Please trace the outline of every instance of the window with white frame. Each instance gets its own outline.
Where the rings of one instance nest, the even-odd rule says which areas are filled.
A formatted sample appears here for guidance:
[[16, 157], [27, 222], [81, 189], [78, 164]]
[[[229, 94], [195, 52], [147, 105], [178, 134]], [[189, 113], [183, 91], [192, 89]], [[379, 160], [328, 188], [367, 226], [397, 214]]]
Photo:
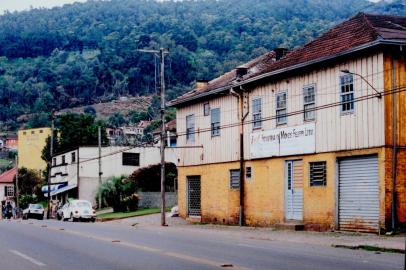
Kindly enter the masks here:
[[238, 169], [234, 169], [230, 170], [230, 188], [233, 189], [239, 189], [240, 187], [240, 170]]
[[186, 116], [186, 141], [189, 142], [194, 142], [195, 140], [195, 123], [194, 116], [193, 114], [191, 115]]
[[256, 98], [252, 100], [253, 121], [253, 129], [258, 129], [262, 127], [262, 114], [261, 116], [262, 110], [262, 102], [261, 98]]
[[306, 86], [303, 88], [304, 106], [304, 120], [307, 121], [315, 120], [315, 86], [313, 85], [308, 85], [310, 86]]
[[211, 110], [211, 133], [212, 137], [216, 136], [220, 136], [220, 108], [216, 108]]
[[286, 92], [281, 92], [276, 94], [276, 124], [278, 125], [287, 123], [287, 115], [286, 117], [287, 109], [287, 92], [285, 91]]
[[14, 197], [14, 186], [5, 186], [5, 196], [8, 197]]
[[351, 74], [347, 74], [340, 76], [340, 86], [341, 106], [341, 112], [352, 112], [354, 109], [354, 92], [353, 75]]

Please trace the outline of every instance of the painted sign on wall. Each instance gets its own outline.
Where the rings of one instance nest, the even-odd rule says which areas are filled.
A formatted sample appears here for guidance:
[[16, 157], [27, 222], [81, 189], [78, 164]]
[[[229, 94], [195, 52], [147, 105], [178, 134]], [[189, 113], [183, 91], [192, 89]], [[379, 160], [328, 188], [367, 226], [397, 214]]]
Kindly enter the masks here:
[[250, 139], [250, 150], [251, 158], [260, 158], [276, 156], [280, 156], [300, 154], [311, 153], [315, 153], [315, 123], [306, 124], [297, 126], [280, 128], [259, 132], [252, 133]]

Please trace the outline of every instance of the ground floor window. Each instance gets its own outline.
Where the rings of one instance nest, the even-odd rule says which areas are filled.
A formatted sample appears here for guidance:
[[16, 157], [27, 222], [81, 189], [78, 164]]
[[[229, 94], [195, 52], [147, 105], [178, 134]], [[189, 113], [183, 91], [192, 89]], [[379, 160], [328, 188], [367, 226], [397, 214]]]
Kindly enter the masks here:
[[230, 188], [233, 189], [239, 189], [240, 187], [240, 170], [238, 169], [234, 169], [230, 170]]

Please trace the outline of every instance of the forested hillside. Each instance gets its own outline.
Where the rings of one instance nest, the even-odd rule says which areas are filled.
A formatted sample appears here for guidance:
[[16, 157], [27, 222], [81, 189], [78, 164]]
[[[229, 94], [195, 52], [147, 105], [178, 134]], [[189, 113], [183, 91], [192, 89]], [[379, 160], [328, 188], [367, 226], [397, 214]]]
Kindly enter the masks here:
[[172, 98], [189, 88], [196, 79], [210, 79], [248, 60], [276, 47], [292, 48], [303, 44], [335, 24], [361, 11], [406, 15], [405, 0], [401, 0], [374, 4], [365, 0], [297, 0], [293, 1], [279, 0], [233, 0], [177, 1], [113, 0], [109, 1], [94, 1], [51, 9], [38, 9], [20, 13], [6, 13], [0, 17], [0, 125], [13, 127], [17, 116], [26, 113], [49, 113], [52, 108], [60, 109], [111, 100], [122, 95], [147, 95], [155, 92], [156, 76], [155, 60], [152, 55], [140, 53], [136, 49], [165, 47], [170, 49], [166, 68], [168, 88], [168, 98]]

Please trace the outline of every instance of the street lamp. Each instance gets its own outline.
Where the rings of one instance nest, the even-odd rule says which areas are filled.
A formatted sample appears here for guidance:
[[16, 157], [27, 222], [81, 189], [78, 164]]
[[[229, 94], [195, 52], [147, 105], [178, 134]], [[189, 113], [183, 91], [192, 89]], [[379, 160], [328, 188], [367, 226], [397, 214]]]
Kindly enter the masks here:
[[340, 71], [342, 72], [342, 73], [355, 75], [359, 77], [365, 82], [377, 93], [377, 96], [380, 100], [382, 97], [382, 93], [377, 90], [372, 84], [361, 75], [357, 73], [351, 72], [347, 69], [344, 69]]

